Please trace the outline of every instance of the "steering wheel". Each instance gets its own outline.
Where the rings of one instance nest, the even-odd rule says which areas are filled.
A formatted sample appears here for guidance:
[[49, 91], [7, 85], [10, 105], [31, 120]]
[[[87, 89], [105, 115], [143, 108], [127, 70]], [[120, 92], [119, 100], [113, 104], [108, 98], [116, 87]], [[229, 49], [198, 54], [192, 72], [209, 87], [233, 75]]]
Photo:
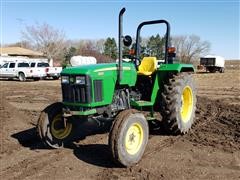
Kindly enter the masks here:
[[140, 63], [138, 62], [140, 62], [139, 58], [136, 57], [136, 56], [128, 54], [124, 54], [123, 57], [125, 57], [129, 59], [131, 59], [131, 61], [133, 61], [137, 69], [137, 67], [138, 67]]

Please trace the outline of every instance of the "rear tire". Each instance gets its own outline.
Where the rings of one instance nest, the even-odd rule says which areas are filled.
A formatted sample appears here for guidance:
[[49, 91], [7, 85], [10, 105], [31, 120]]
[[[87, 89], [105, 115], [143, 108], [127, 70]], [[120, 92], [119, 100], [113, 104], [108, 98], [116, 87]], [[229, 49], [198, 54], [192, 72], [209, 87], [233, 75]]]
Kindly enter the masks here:
[[210, 71], [208, 72], [212, 73], [216, 73], [216, 69], [214, 68], [212, 68], [208, 70]]
[[163, 124], [166, 130], [171, 133], [174, 134], [178, 134], [182, 133], [183, 134], [187, 133], [190, 129], [194, 121], [196, 106], [196, 102], [195, 85], [193, 80], [191, 76], [191, 74], [185, 73], [181, 73], [176, 75], [171, 75], [168, 80], [164, 86], [164, 90], [162, 94], [162, 106], [161, 113], [163, 117]]
[[143, 115], [143, 114], [139, 113], [135, 110], [126, 110], [119, 113], [116, 118], [113, 125], [109, 135], [109, 145], [112, 156], [114, 161], [119, 165], [124, 166], [126, 167], [131, 166], [139, 162], [142, 157], [146, 147], [148, 141], [149, 131], [148, 125], [147, 121]]
[[20, 72], [19, 75], [19, 80], [22, 82], [26, 81], [26, 78], [24, 73]]
[[66, 127], [65, 128], [63, 124], [62, 113], [62, 103], [58, 102], [52, 104], [48, 106], [42, 111], [38, 120], [37, 128], [39, 136], [45, 144], [52, 148], [59, 148], [64, 146], [64, 145], [72, 140], [74, 136], [74, 128], [73, 124], [67, 121], [66, 123]]
[[225, 69], [226, 68], [221, 67], [223, 68], [220, 68], [219, 72], [222, 73], [224, 73]]

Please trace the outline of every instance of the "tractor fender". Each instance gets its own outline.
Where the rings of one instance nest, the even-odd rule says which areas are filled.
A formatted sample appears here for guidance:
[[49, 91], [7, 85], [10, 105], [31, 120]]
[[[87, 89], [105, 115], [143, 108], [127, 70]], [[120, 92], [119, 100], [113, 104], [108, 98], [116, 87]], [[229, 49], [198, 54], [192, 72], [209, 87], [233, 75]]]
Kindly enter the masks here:
[[182, 67], [180, 72], [195, 72], [194, 67]]
[[194, 68], [192, 64], [163, 64], [159, 67], [158, 71], [173, 72], [195, 72]]

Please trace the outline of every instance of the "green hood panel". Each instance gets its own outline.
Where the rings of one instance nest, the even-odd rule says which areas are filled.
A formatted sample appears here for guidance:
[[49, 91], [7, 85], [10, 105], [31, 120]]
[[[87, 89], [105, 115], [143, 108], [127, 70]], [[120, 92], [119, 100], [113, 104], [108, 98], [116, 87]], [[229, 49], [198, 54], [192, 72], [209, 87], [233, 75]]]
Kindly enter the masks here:
[[[118, 64], [116, 63], [103, 63], [101, 64], [95, 64], [78, 66], [74, 67], [69, 67], [62, 70], [61, 75], [88, 75], [93, 79], [105, 79], [103, 78], [110, 75], [115, 83], [117, 81], [118, 69]], [[133, 63], [123, 63], [123, 68], [122, 79], [120, 83], [120, 84], [125, 85], [134, 86], [136, 82], [137, 74], [136, 69]]]
[[[61, 75], [70, 75], [68, 76], [76, 75], [87, 75], [90, 77], [91, 81], [91, 90], [92, 102], [87, 104], [82, 104], [82, 106], [91, 107], [97, 107], [107, 105], [112, 103], [113, 98], [117, 82], [118, 72], [118, 67], [116, 63], [109, 63], [105, 64], [101, 64], [87, 65], [74, 67], [70, 67], [65, 69], [61, 72]], [[120, 83], [120, 85], [132, 87], [133, 86], [135, 86], [137, 75], [136, 69], [133, 63], [123, 63], [122, 79]], [[101, 98], [102, 96], [102, 101], [98, 101], [96, 97], [99, 95], [99, 93]]]
[[111, 68], [116, 67], [116, 63], [105, 63], [101, 64], [97, 64], [85, 65], [80, 66], [70, 67], [65, 68], [62, 72], [62, 74], [90, 74], [94, 72], [96, 70], [98, 70], [106, 68]]

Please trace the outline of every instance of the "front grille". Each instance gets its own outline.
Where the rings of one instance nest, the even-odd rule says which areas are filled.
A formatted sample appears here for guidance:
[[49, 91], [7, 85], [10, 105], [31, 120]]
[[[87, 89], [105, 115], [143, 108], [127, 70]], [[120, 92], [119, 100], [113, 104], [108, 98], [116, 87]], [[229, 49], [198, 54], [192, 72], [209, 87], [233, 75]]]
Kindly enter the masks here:
[[102, 90], [103, 86], [102, 85], [102, 80], [95, 80], [93, 81], [94, 85], [94, 95], [95, 99], [94, 97], [95, 102], [100, 102], [104, 99], [103, 98], [102, 92], [103, 94]]
[[86, 78], [86, 83], [85, 85], [69, 84], [62, 84], [62, 90], [63, 100], [64, 102], [81, 103], [90, 103], [91, 101], [91, 87], [89, 78]]

